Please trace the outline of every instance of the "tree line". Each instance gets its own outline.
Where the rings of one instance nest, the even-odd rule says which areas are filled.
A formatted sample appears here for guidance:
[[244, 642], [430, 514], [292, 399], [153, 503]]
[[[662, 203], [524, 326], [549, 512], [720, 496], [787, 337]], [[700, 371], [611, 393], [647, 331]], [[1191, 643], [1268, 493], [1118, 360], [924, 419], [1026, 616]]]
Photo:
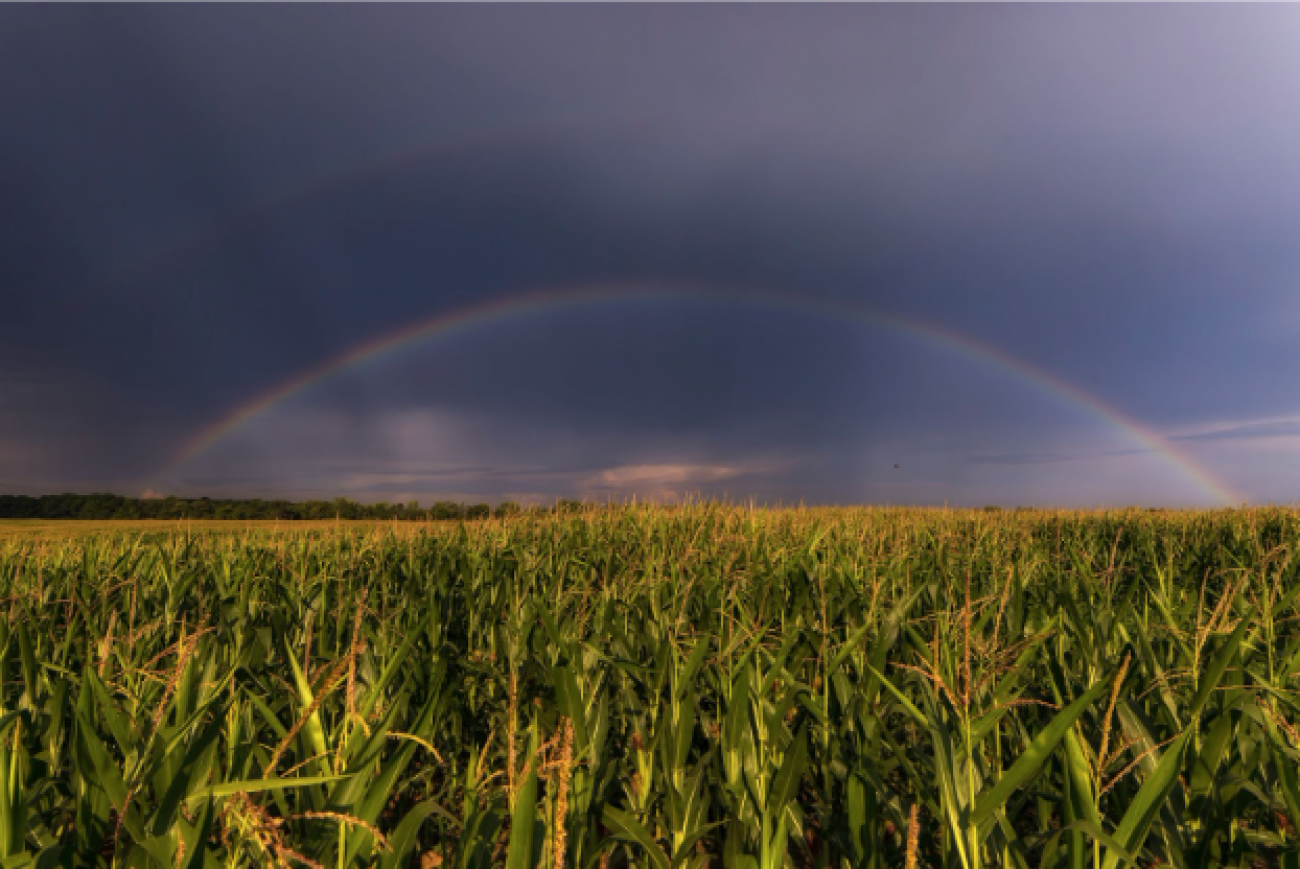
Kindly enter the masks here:
[[[310, 520], [333, 519], [415, 520], [456, 520], [504, 517], [523, 512], [523, 508], [512, 502], [504, 502], [494, 507], [486, 503], [468, 504], [440, 500], [424, 508], [415, 500], [404, 504], [358, 503], [345, 498], [299, 502], [283, 500], [187, 498], [132, 498], [109, 493], [65, 494], [36, 496], [0, 495], [0, 518], [43, 519], [239, 519]], [[572, 501], [560, 501], [552, 508], [528, 508], [540, 512], [573, 510], [582, 505]]]

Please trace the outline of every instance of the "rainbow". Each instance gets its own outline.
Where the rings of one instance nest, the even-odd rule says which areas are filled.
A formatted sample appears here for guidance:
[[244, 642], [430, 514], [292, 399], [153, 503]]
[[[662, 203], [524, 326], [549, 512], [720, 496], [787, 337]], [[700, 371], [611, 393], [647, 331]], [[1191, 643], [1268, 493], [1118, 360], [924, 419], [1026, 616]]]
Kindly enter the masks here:
[[378, 362], [417, 345], [478, 326], [542, 313], [612, 302], [717, 301], [782, 308], [805, 313], [821, 313], [882, 327], [972, 359], [988, 363], [1096, 417], [1161, 457], [1170, 466], [1218, 504], [1235, 505], [1245, 499], [1155, 431], [1071, 383], [1006, 352], [949, 329], [904, 315], [884, 312], [850, 301], [803, 296], [792, 292], [762, 289], [741, 291], [710, 286], [656, 285], [627, 283], [556, 289], [509, 295], [421, 320], [361, 343], [257, 395], [193, 436], [158, 475], [165, 480], [236, 430], [280, 404], [343, 371]]

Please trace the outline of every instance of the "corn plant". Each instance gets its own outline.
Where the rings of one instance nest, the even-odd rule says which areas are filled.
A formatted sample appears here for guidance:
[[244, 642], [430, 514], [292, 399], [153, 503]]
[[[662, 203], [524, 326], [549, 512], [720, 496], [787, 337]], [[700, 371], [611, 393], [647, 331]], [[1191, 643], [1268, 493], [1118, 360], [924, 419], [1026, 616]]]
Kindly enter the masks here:
[[10, 538], [0, 550], [0, 867], [455, 867], [459, 869], [892, 867], [1300, 867], [1300, 592], [1300, 515], [1285, 509], [1210, 512], [855, 509], [754, 510], [716, 504], [630, 506], [462, 523], [98, 530], [61, 539]]

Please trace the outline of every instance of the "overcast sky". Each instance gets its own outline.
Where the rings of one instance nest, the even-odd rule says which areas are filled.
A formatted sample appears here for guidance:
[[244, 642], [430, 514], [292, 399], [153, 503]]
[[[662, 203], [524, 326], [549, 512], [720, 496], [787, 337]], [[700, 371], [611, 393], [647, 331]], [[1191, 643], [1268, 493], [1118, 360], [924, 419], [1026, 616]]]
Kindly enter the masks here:
[[[723, 5], [230, 5], [0, 6], [0, 491], [466, 500], [720, 496], [786, 503], [1127, 504], [1296, 503], [1300, 486], [1300, 7], [1292, 5]], [[497, 302], [492, 311], [337, 372], [221, 429], [249, 403], [413, 324]], [[568, 301], [529, 305], [538, 293]]]

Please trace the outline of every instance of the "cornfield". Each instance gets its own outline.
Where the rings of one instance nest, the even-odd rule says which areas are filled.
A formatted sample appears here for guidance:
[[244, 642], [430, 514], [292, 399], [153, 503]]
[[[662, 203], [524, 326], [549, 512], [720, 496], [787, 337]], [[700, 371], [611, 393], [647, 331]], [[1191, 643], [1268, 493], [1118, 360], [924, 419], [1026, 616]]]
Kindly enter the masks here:
[[865, 510], [756, 510], [705, 504], [677, 508], [623, 507], [572, 515], [386, 528], [113, 533], [0, 543], [6, 618], [0, 629], [0, 867], [280, 867], [815, 867], [1300, 867], [1299, 516], [1283, 509], [1208, 513]]

